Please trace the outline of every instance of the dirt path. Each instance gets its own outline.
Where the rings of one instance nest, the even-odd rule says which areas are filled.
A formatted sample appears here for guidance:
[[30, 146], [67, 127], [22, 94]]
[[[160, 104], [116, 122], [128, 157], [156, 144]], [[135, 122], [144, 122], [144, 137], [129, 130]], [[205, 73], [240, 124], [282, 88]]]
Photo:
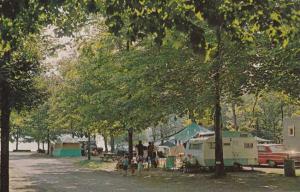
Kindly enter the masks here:
[[120, 191], [129, 192], [155, 192], [159, 191], [166, 192], [188, 191], [215, 192], [249, 191], [253, 192], [258, 191], [300, 191], [300, 178], [288, 178], [275, 174], [269, 174], [254, 172], [230, 173], [223, 179], [216, 180], [211, 178], [211, 174], [182, 174], [175, 172], [165, 172], [155, 171], [150, 173], [144, 172], [143, 176], [131, 176], [125, 177], [120, 173], [116, 172], [112, 173], [82, 169], [75, 166], [74, 162], [78, 161], [78, 159], [59, 159], [49, 158], [28, 154], [11, 154], [11, 191], [14, 192], [100, 192], [115, 192]]

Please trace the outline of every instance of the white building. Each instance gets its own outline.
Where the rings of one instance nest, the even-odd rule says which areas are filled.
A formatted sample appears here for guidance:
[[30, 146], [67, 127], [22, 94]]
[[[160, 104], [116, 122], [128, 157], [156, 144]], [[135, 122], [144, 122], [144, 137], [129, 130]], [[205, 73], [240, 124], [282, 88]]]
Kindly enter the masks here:
[[284, 119], [283, 126], [283, 143], [285, 147], [289, 150], [296, 151], [300, 151], [300, 116], [292, 116], [294, 117]]

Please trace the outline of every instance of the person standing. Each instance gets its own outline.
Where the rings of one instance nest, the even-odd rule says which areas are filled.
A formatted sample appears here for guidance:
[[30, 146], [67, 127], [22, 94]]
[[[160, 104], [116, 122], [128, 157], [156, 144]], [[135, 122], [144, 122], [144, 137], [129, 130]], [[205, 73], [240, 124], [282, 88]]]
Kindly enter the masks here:
[[151, 142], [149, 142], [148, 147], [148, 155], [147, 159], [148, 165], [148, 170], [150, 168], [152, 161], [153, 157], [154, 145], [153, 146]]
[[139, 156], [138, 157], [137, 161], [138, 165], [138, 175], [141, 176], [143, 168], [143, 157]]
[[126, 155], [123, 160], [122, 163], [123, 168], [124, 172], [124, 174], [122, 175], [127, 176], [127, 173], [129, 164], [129, 160], [127, 155]]
[[138, 152], [138, 156], [142, 156], [143, 158], [144, 154], [144, 145], [143, 145], [141, 140], [140, 140], [138, 145], [136, 145], [137, 150]]
[[135, 173], [135, 163], [134, 159], [132, 159], [130, 165], [131, 173], [132, 177]]

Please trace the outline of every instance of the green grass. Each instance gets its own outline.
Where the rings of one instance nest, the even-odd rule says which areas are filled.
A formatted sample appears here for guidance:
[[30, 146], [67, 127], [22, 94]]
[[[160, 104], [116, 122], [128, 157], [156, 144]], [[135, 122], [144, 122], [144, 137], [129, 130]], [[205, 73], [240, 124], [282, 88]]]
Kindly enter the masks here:
[[83, 160], [77, 163], [76, 164], [83, 168], [86, 168], [94, 170], [112, 171], [114, 171], [116, 166], [116, 163], [112, 162], [103, 162], [99, 160]]

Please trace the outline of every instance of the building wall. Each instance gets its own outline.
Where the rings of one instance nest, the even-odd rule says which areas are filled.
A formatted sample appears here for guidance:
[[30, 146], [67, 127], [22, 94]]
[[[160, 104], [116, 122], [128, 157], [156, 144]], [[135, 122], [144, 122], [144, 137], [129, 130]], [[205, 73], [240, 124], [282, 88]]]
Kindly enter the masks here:
[[[300, 151], [300, 116], [293, 116], [292, 118], [288, 118], [284, 119], [283, 126], [283, 143], [288, 150], [299, 151]], [[294, 131], [290, 130], [293, 129]], [[292, 133], [293, 131], [293, 135]]]

